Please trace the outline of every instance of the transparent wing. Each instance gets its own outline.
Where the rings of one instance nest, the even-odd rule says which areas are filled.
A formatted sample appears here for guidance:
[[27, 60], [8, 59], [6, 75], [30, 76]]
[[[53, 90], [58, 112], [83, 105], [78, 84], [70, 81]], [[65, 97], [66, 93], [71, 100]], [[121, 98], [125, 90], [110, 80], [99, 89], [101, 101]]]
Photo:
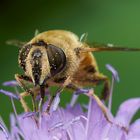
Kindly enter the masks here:
[[82, 48], [84, 49], [80, 51], [85, 52], [93, 52], [91, 51], [95, 52], [108, 51], [140, 51], [140, 48], [130, 48], [122, 46], [111, 44], [110, 43], [106, 44], [94, 43], [90, 44], [92, 43], [87, 43], [89, 47], [90, 46], [90, 48], [88, 47], [86, 48]]
[[7, 39], [6, 44], [19, 47], [20, 48], [26, 44], [28, 42], [23, 42], [18, 40], [12, 39], [14, 40], [8, 40]]

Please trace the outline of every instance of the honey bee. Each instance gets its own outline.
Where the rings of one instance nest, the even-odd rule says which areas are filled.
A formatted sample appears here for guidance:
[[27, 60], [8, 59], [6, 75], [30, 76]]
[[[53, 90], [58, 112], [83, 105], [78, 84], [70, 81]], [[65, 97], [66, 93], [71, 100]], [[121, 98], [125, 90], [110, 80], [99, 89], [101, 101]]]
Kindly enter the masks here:
[[[33, 101], [34, 109], [37, 110], [35, 103], [35, 99], [37, 95], [35, 92], [39, 92], [41, 96], [41, 104], [43, 104], [45, 95], [45, 89], [53, 85], [59, 86], [57, 92], [52, 95], [49, 101], [48, 107], [47, 107], [46, 111], [49, 112], [52, 103], [57, 93], [61, 91], [65, 88], [67, 88], [75, 91], [82, 87], [87, 86], [96, 86], [103, 83], [103, 88], [102, 93], [100, 98], [106, 100], [109, 95], [110, 87], [110, 83], [108, 77], [100, 73], [97, 65], [96, 60], [92, 52], [101, 51], [140, 51], [140, 49], [125, 48], [117, 47], [110, 47], [107, 45], [95, 46], [91, 46], [85, 42], [80, 41], [77, 35], [69, 31], [61, 30], [50, 30], [52, 31], [47, 31], [39, 34], [35, 36], [32, 40], [27, 43], [20, 49], [18, 61], [20, 67], [24, 70], [25, 74], [23, 75], [16, 74], [15, 77], [20, 86], [26, 91], [21, 94], [21, 102], [25, 110], [26, 111], [30, 111], [29, 110], [23, 98], [25, 96], [31, 95]], [[34, 87], [29, 89], [25, 83], [25, 81], [32, 82]]]

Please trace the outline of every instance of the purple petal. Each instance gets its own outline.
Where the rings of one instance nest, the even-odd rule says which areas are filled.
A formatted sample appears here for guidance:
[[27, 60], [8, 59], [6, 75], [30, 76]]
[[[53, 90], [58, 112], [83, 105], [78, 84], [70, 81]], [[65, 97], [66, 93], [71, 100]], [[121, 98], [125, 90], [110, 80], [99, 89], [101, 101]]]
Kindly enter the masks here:
[[84, 115], [86, 113], [84, 113], [82, 108], [80, 104], [76, 104], [76, 105], [72, 107], [68, 104], [66, 107], [66, 110], [71, 113], [75, 116]]
[[6, 139], [8, 140], [9, 136], [7, 131], [3, 125], [2, 124], [1, 122], [0, 124], [0, 129], [2, 129], [2, 131], [4, 134]]
[[23, 116], [22, 115], [18, 117], [18, 126], [21, 132], [23, 132], [24, 137], [25, 135], [25, 140], [28, 139], [33, 140], [32, 137], [36, 132], [37, 134], [38, 126], [38, 125], [34, 117], [27, 117], [23, 119]]
[[70, 106], [73, 107], [75, 104], [79, 96], [80, 95], [74, 94], [73, 93], [72, 98], [70, 102]]
[[3, 131], [0, 130], [0, 140], [8, 140], [8, 137], [7, 139]]
[[17, 81], [13, 80], [12, 81], [8, 81], [3, 83], [4, 86], [9, 86], [14, 87], [15, 86], [19, 86]]
[[100, 140], [98, 139], [103, 140], [101, 139], [111, 140], [106, 138], [106, 137], [110, 129], [111, 125], [112, 124], [108, 122], [105, 117], [101, 109], [96, 101], [97, 100], [95, 100], [91, 98], [90, 97], [90, 101], [88, 111], [88, 119], [85, 131], [86, 135], [86, 140]]
[[[106, 107], [98, 97], [94, 94], [93, 93], [92, 89], [90, 94], [90, 92], [86, 95], [90, 96], [90, 99], [88, 111], [88, 119], [86, 127], [86, 132], [87, 140], [90, 140], [91, 139], [91, 135], [93, 135], [92, 139], [94, 137], [95, 139], [95, 140], [99, 138], [98, 136], [100, 135], [101, 136], [100, 132], [105, 129], [103, 128], [107, 126], [105, 125], [109, 125], [111, 124], [110, 122], [114, 123], [114, 119], [112, 115], [107, 109]], [[97, 134], [96, 135], [95, 138], [93, 134]]]
[[87, 138], [86, 137], [87, 140], [91, 138], [90, 137], [93, 132], [93, 130], [97, 123], [100, 122], [103, 118], [104, 117], [102, 112], [95, 100], [94, 101], [91, 97], [90, 100], [88, 110], [88, 114], [87, 118], [88, 120], [86, 126], [86, 130], [85, 131]]
[[[17, 126], [12, 127], [12, 130], [11, 130], [11, 139], [10, 140], [21, 140], [21, 139], [24, 139], [25, 140], [25, 137], [22, 131], [20, 130], [20, 128], [17, 127]], [[8, 139], [9, 140], [9, 139]]]
[[82, 123], [80, 121], [75, 123], [74, 123], [70, 126], [72, 127], [67, 128], [67, 132], [69, 136], [70, 140], [79, 140], [80, 137], [80, 140], [85, 140], [85, 136], [86, 138], [85, 133], [85, 129]]
[[109, 64], [106, 64], [106, 68], [111, 72], [115, 80], [115, 81], [119, 82], [120, 81], [118, 73], [116, 69]]
[[52, 111], [56, 111], [56, 109], [57, 109], [60, 102], [60, 93], [57, 93], [55, 98], [51, 107], [51, 111], [54, 112]]
[[104, 139], [113, 140], [125, 140], [125, 134], [126, 132], [122, 130], [122, 128], [114, 124], [112, 125], [111, 126], [107, 134], [104, 138]]
[[120, 106], [115, 119], [117, 123], [118, 123], [123, 126], [127, 128], [129, 127], [129, 124], [131, 120], [134, 115], [140, 108], [140, 98], [133, 98], [135, 99], [130, 99], [122, 103], [121, 106]]
[[2, 93], [10, 97], [14, 98], [18, 100], [20, 99], [19, 96], [11, 92], [3, 90], [2, 88], [0, 91], [0, 93]]
[[135, 139], [139, 140], [140, 138], [140, 119], [137, 120], [130, 126], [128, 136], [128, 140]]

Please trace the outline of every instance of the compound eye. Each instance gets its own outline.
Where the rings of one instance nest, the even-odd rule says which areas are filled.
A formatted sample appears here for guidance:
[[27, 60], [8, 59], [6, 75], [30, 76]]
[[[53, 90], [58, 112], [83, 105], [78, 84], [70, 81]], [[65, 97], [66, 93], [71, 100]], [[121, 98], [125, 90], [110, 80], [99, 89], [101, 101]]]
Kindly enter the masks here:
[[53, 76], [58, 73], [62, 71], [66, 65], [66, 56], [62, 49], [51, 44], [48, 44], [47, 47], [47, 52], [49, 63], [51, 68], [50, 71], [52, 76]]
[[24, 46], [20, 49], [19, 55], [19, 59], [18, 57], [19, 61], [19, 64], [24, 71], [26, 70], [25, 67], [26, 63], [25, 65], [26, 61], [25, 61], [32, 47], [32, 45], [28, 44]]

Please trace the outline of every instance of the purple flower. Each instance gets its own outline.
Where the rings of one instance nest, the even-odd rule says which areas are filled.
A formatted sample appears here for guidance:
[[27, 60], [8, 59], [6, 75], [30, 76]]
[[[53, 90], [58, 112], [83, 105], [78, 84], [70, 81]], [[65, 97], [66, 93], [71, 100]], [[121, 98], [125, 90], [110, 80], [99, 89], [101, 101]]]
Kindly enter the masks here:
[[[136, 98], [130, 99], [121, 104], [115, 117], [111, 114], [110, 110], [111, 108], [108, 109], [102, 102], [98, 102], [99, 99], [93, 94], [93, 90], [85, 90], [79, 89], [72, 99], [71, 103], [66, 106], [66, 108], [61, 108], [63, 107], [58, 106], [60, 100], [59, 93], [53, 104], [51, 113], [47, 114], [44, 112], [30, 112], [17, 115], [13, 101], [13, 98], [19, 99], [10, 92], [7, 92], [2, 90], [0, 91], [9, 96], [10, 96], [14, 110], [15, 114], [11, 114], [10, 119], [11, 122], [10, 131], [8, 131], [3, 121], [0, 118], [0, 140], [140, 140], [140, 118], [131, 124], [130, 122], [135, 114], [140, 108], [140, 98]], [[83, 111], [83, 106], [75, 103], [78, 96], [82, 92], [89, 97], [89, 102], [86, 108], [86, 111]], [[109, 70], [114, 72], [114, 68], [113, 70], [109, 65]], [[119, 78], [113, 76], [114, 80]], [[108, 103], [111, 104], [111, 102]]]
[[[115, 116], [112, 123], [111, 123], [106, 120], [102, 111], [94, 98], [90, 98], [89, 104], [88, 107], [87, 112], [83, 112], [82, 107], [79, 105], [72, 107], [68, 105], [65, 109], [60, 107], [55, 111], [50, 114], [50, 115], [43, 113], [38, 117], [37, 113], [32, 112], [21, 114], [17, 116], [11, 115], [10, 120], [11, 118], [11, 132], [8, 132], [5, 126], [6, 125], [1, 125], [3, 129], [0, 130], [0, 140], [22, 140], [20, 139], [29, 140], [80, 140], [133, 140], [131, 139], [139, 140], [140, 138], [140, 119], [135, 121], [135, 122], [130, 125], [130, 121], [136, 112], [140, 107], [140, 98], [131, 99], [124, 102], [120, 107], [117, 113], [116, 118]], [[128, 106], [130, 107], [128, 110]], [[3, 122], [0, 124], [4, 124]]]

